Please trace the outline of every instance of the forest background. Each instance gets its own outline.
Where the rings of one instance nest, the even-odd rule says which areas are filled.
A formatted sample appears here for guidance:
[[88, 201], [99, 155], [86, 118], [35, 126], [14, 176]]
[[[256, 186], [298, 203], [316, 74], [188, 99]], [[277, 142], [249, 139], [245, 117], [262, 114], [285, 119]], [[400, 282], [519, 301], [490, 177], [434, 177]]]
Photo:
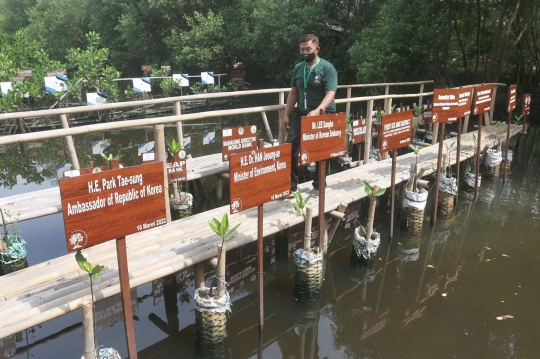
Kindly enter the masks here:
[[532, 0], [274, 0], [0, 0], [0, 81], [10, 81], [19, 70], [30, 68], [37, 72], [67, 67], [69, 75], [92, 77], [88, 73], [96, 70], [94, 87], [107, 91], [106, 76], [141, 76], [140, 65], [149, 64], [158, 70], [161, 65], [170, 65], [172, 73], [199, 73], [204, 70], [230, 74], [235, 64], [241, 63], [247, 74], [247, 81], [257, 87], [288, 86], [294, 64], [299, 61], [298, 38], [304, 33], [316, 33], [321, 41], [321, 56], [333, 63], [338, 70], [340, 84], [409, 81], [433, 79], [437, 87], [449, 87], [472, 83], [491, 82], [519, 83], [520, 91], [538, 93], [540, 82], [540, 1]]

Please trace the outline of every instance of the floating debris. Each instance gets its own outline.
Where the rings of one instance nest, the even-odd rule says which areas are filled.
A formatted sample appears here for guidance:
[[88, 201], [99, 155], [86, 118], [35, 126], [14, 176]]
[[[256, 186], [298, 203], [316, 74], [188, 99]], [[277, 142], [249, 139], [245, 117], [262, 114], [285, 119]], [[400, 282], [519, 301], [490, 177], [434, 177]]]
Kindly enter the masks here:
[[511, 315], [502, 315], [504, 316], [499, 316], [495, 318], [498, 320], [504, 320], [509, 319], [513, 319], [515, 318]]
[[491, 262], [494, 260], [490, 259], [486, 259], [485, 262]]
[[487, 250], [490, 250], [491, 252], [491, 248], [490, 248], [486, 246], [482, 247]]
[[502, 257], [508, 257], [508, 258], [510, 257], [506, 254], [502, 254]]
[[446, 297], [448, 293], [442, 293], [442, 296], [445, 297]]

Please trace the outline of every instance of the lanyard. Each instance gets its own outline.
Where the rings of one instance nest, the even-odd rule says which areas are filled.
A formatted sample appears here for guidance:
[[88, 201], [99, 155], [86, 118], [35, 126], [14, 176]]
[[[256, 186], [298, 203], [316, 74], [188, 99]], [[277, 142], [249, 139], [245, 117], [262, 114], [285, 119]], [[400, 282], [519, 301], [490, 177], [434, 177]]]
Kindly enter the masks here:
[[309, 79], [314, 68], [319, 64], [320, 60], [320, 58], [317, 58], [317, 60], [313, 66], [310, 69], [306, 78], [306, 71], [307, 65], [306, 63], [303, 70], [304, 90], [304, 109], [308, 110], [307, 109], [307, 94], [306, 90], [308, 86]]

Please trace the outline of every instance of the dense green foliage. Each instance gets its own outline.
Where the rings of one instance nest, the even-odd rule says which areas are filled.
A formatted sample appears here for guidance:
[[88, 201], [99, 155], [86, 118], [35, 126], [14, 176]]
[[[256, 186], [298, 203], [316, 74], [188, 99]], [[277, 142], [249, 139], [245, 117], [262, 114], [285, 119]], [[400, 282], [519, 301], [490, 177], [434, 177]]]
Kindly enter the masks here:
[[[140, 75], [140, 64], [171, 65], [173, 73], [205, 71], [230, 72], [236, 62], [241, 62], [248, 73], [248, 81], [265, 86], [287, 85], [294, 63], [299, 61], [297, 40], [303, 33], [312, 32], [319, 35], [321, 42], [321, 56], [334, 64], [340, 72], [340, 83], [396, 81], [433, 79], [442, 87], [474, 82], [505, 81], [532, 85], [540, 82], [540, 2], [536, 0], [478, 0], [472, 1], [450, 0], [392, 0], [370, 1], [363, 0], [319, 1], [297, 0], [116, 0], [0, 0], [0, 26], [1, 56], [8, 52], [7, 47], [18, 45], [22, 28], [35, 50], [43, 51], [51, 60], [65, 63], [64, 67], [79, 71], [75, 77], [90, 76], [79, 74], [83, 67], [79, 62], [86, 56], [89, 65], [95, 55], [102, 69], [112, 75], [116, 68], [124, 76]], [[105, 87], [95, 75], [87, 87]], [[170, 83], [164, 83], [169, 92], [173, 90]], [[97, 43], [105, 49], [97, 51]]]

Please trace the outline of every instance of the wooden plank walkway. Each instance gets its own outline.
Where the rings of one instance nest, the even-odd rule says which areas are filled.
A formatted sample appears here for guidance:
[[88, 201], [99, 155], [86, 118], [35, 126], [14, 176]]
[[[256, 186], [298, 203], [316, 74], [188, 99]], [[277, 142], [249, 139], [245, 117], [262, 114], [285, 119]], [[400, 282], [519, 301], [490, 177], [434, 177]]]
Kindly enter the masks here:
[[[89, 296], [89, 287], [80, 280], [80, 272], [72, 253], [25, 269], [0, 278], [0, 338], [7, 336], [79, 308], [81, 299]], [[221, 240], [207, 227], [211, 217], [220, 217], [230, 209], [224, 206], [127, 237], [130, 285], [135, 287], [176, 272], [184, 268], [216, 256], [217, 252], [216, 243]], [[325, 213], [334, 210], [341, 203], [347, 204], [365, 197], [362, 179], [380, 187], [389, 188], [391, 179], [391, 159], [358, 167], [329, 176], [327, 182]], [[84, 250], [85, 254], [91, 263], [104, 265], [105, 269], [95, 285], [94, 292], [98, 300], [120, 293], [115, 242], [110, 241]], [[264, 206], [264, 235], [267, 236], [303, 222], [303, 217], [294, 211], [291, 199], [270, 202]], [[242, 223], [235, 239], [226, 245], [229, 250], [257, 240], [257, 208], [230, 216], [230, 224]], [[418, 158], [420, 167], [426, 169], [425, 176], [433, 173], [436, 168], [438, 144], [422, 149]], [[414, 153], [397, 157], [396, 185], [408, 179], [410, 164], [415, 161]], [[462, 136], [462, 160], [472, 157], [474, 153], [472, 134], [477, 132], [471, 132]], [[494, 143], [494, 126], [483, 129], [482, 146]], [[311, 187], [309, 182], [299, 186], [300, 192], [307, 193]], [[317, 214], [318, 201], [313, 198], [309, 203]], [[513, 125], [511, 129], [512, 136], [520, 132], [522, 127]], [[455, 154], [451, 158], [455, 164]], [[446, 143], [454, 142], [453, 138]]]
[[[55, 187], [7, 197], [0, 199], [0, 208], [7, 210], [14, 214], [12, 218], [5, 218], [8, 223], [16, 221], [18, 222], [44, 216], [62, 212], [59, 187]], [[227, 162], [222, 162], [221, 157], [221, 153], [209, 155], [190, 159], [187, 160], [187, 166], [188, 170], [187, 177], [188, 181], [195, 180], [208, 176], [217, 175], [228, 172], [229, 167]]]

